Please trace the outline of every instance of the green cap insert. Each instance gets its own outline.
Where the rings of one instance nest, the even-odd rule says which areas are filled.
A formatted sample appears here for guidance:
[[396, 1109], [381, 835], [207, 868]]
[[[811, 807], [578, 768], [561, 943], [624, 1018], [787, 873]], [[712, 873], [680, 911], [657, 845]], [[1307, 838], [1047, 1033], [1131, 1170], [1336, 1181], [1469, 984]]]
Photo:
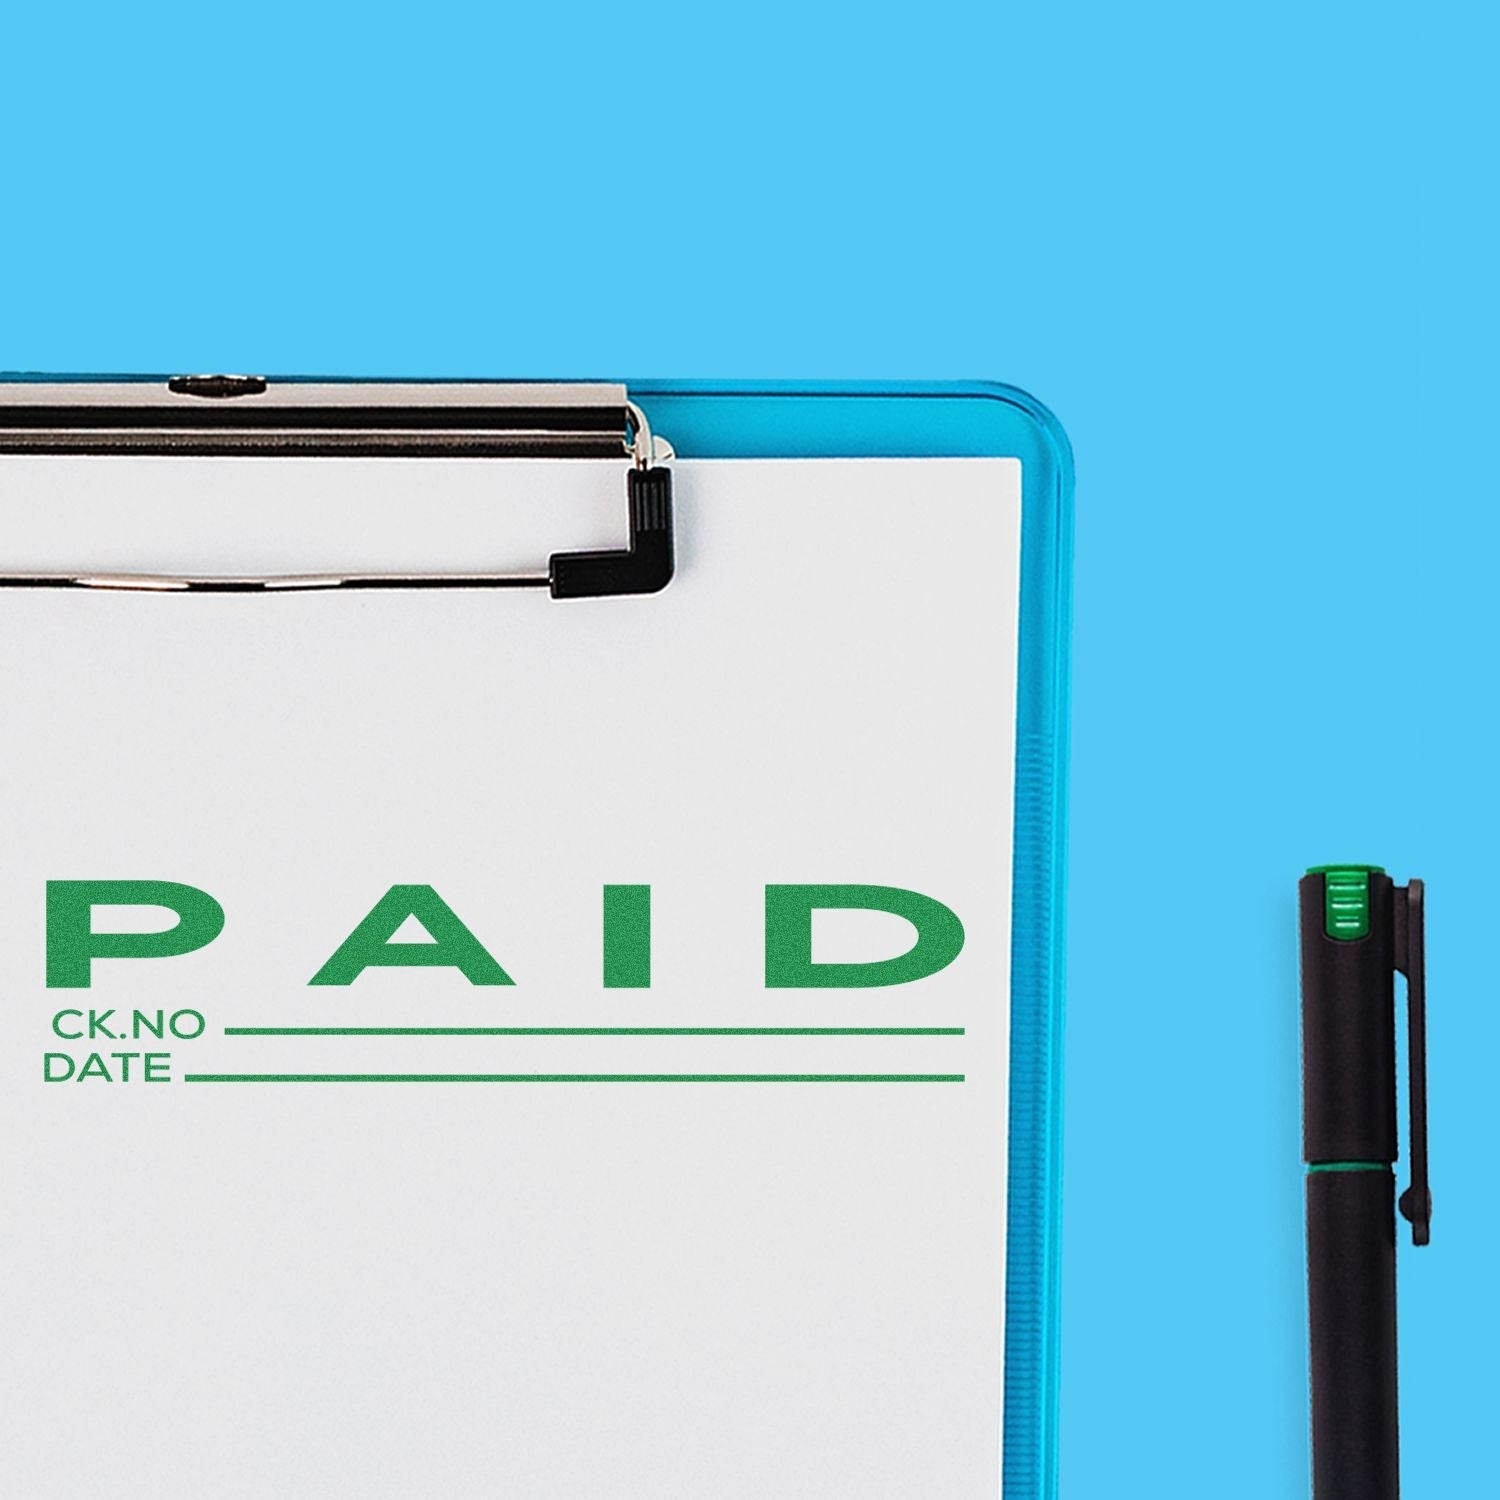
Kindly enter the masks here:
[[1368, 865], [1312, 866], [1307, 873], [1325, 875], [1325, 931], [1330, 938], [1351, 941], [1367, 937], [1369, 930], [1369, 876], [1373, 873], [1384, 873], [1383, 867]]

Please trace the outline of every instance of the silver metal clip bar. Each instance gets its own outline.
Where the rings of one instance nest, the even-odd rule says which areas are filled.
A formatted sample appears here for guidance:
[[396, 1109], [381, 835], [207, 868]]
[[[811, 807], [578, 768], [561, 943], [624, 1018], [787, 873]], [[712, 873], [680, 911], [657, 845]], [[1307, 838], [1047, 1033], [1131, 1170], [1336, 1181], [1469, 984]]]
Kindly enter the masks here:
[[629, 460], [626, 478], [630, 544], [622, 550], [553, 554], [544, 570], [528, 573], [369, 573], [196, 576], [145, 574], [0, 572], [0, 588], [77, 588], [176, 593], [268, 593], [375, 590], [549, 588], [554, 598], [656, 592], [670, 581], [674, 568], [670, 447], [652, 434], [648, 421], [622, 385], [466, 382], [397, 383], [274, 381], [254, 376], [204, 375], [161, 380], [0, 382], [0, 454], [158, 454], [178, 456], [566, 457]]

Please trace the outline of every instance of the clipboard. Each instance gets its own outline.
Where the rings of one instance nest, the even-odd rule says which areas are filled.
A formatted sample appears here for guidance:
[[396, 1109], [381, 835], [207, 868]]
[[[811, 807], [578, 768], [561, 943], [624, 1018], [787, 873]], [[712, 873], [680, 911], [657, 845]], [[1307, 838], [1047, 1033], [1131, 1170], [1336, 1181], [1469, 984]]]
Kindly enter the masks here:
[[1061, 429], [1033, 399], [1003, 386], [382, 383], [189, 378], [12, 383], [0, 389], [0, 687], [10, 708], [0, 900], [11, 915], [0, 966], [11, 1014], [0, 1061], [0, 1401], [10, 1473], [27, 1496], [988, 1496], [1032, 1500], [1054, 1495], [1063, 830], [1071, 464]]

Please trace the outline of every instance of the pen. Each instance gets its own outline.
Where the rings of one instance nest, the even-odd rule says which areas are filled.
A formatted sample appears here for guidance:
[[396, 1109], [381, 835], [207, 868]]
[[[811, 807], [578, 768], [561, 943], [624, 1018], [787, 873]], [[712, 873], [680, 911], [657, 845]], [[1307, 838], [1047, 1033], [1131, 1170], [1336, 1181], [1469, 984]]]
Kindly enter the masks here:
[[1309, 1314], [1313, 1488], [1314, 1500], [1397, 1500], [1399, 1493], [1396, 1270], [1394, 1164], [1397, 1158], [1395, 971], [1407, 975], [1408, 989], [1411, 1185], [1398, 1204], [1418, 1246], [1428, 1243], [1431, 1202], [1427, 1180], [1427, 1147], [1423, 883], [1417, 879], [1400, 888], [1376, 865], [1314, 866], [1300, 881], [1303, 1103]]

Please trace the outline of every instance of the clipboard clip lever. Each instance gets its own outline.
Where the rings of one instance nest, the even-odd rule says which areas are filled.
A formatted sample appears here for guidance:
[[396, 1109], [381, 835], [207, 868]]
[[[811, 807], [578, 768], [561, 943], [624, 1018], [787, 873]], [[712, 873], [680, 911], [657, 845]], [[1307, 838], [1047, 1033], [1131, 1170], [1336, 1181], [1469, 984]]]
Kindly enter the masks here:
[[670, 583], [675, 571], [671, 446], [654, 436], [646, 415], [618, 385], [455, 383], [270, 382], [256, 375], [197, 375], [158, 380], [0, 384], [0, 453], [235, 456], [414, 457], [626, 457], [627, 542], [624, 548], [553, 553], [544, 572], [274, 574], [235, 576], [0, 571], [0, 588], [75, 588], [178, 593], [272, 593], [381, 590], [546, 588], [555, 600], [656, 593]]
[[549, 558], [548, 585], [553, 599], [656, 593], [671, 581], [675, 568], [671, 470], [657, 462], [657, 446], [644, 413], [633, 403], [628, 403], [631, 426], [631, 467], [627, 475], [628, 543], [626, 549], [556, 553]]

